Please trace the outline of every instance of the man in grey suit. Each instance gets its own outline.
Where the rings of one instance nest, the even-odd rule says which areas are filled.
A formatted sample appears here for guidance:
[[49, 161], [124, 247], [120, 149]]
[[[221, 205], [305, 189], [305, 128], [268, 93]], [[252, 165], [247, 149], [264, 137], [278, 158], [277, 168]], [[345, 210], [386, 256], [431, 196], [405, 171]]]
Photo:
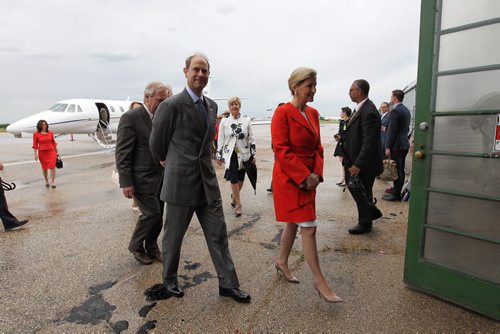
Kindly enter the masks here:
[[411, 114], [407, 107], [402, 104], [404, 97], [404, 92], [401, 90], [394, 90], [392, 93], [390, 103], [394, 106], [390, 113], [390, 117], [388, 126], [385, 137], [385, 155], [396, 162], [398, 174], [398, 179], [394, 181], [394, 189], [392, 193], [388, 193], [383, 195], [382, 199], [390, 201], [401, 201], [401, 193], [405, 178], [405, 160], [410, 147], [408, 136], [411, 117]]
[[[381, 127], [380, 116], [374, 104], [368, 97], [370, 86], [366, 80], [360, 79], [353, 82], [349, 91], [350, 99], [357, 104], [357, 105], [348, 122], [346, 131], [344, 134], [345, 139], [344, 146], [344, 162], [345, 174], [349, 179], [357, 175], [362, 183], [366, 192], [366, 197], [358, 191], [355, 191], [348, 186], [350, 192], [357, 205], [358, 213], [358, 224], [348, 230], [350, 234], [360, 234], [370, 232], [372, 228], [372, 221], [381, 217], [381, 212], [372, 205], [373, 197], [372, 190], [375, 178], [378, 175], [383, 171], [380, 132]], [[349, 186], [349, 180], [345, 181]]]
[[210, 68], [207, 57], [201, 54], [194, 54], [186, 59], [184, 73], [187, 80], [187, 86], [181, 93], [177, 94], [160, 104], [154, 121], [150, 142], [150, 149], [155, 158], [164, 163], [165, 170], [160, 198], [167, 203], [167, 214], [163, 242], [163, 282], [168, 294], [180, 298], [184, 293], [178, 282], [178, 269], [182, 240], [195, 212], [203, 230], [210, 254], [219, 279], [219, 295], [231, 297], [238, 302], [250, 302], [250, 295], [239, 288], [239, 283], [228, 246], [227, 230], [223, 212], [221, 195], [211, 157], [212, 144], [214, 136], [217, 111], [217, 103], [203, 95], [203, 89], [208, 83]]
[[152, 119], [159, 104], [168, 97], [168, 87], [160, 82], [151, 82], [146, 87], [144, 93], [144, 103], [141, 107], [128, 111], [121, 116], [117, 132], [117, 140], [115, 152], [116, 167], [119, 174], [119, 182], [125, 197], [130, 198], [135, 197], [141, 213], [139, 217], [128, 248], [136, 260], [143, 264], [150, 264], [155, 260], [162, 262], [162, 255], [158, 246], [157, 240], [162, 228], [162, 220], [164, 203], [160, 200], [158, 191], [163, 169], [159, 162], [152, 157], [149, 148], [149, 141], [152, 125]]

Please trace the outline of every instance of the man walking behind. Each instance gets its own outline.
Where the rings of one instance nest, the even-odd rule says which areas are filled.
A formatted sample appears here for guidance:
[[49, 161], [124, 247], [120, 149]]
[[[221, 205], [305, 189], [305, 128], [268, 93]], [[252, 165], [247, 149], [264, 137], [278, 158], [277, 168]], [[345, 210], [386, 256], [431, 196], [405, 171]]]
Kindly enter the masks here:
[[168, 97], [167, 88], [162, 82], [151, 82], [146, 87], [144, 93], [144, 102], [141, 107], [128, 111], [121, 116], [117, 132], [117, 140], [115, 152], [116, 167], [119, 173], [119, 183], [125, 197], [130, 198], [135, 197], [141, 213], [139, 217], [128, 248], [138, 262], [146, 265], [151, 264], [155, 260], [162, 262], [162, 256], [158, 246], [157, 240], [162, 228], [162, 220], [164, 203], [159, 199], [158, 190], [163, 170], [159, 162], [153, 159], [149, 149], [149, 141], [152, 125], [152, 119], [159, 104]]

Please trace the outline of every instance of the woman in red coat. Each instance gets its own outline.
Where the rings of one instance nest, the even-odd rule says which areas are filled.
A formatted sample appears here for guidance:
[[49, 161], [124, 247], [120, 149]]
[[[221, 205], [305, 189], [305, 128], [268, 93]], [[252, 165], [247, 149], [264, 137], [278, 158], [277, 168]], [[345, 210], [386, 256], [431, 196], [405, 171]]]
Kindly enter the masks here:
[[316, 187], [323, 181], [323, 149], [320, 138], [319, 115], [317, 111], [306, 104], [313, 101], [316, 90], [316, 71], [309, 68], [299, 68], [293, 71], [288, 81], [288, 85], [293, 97], [290, 102], [277, 108], [272, 119], [271, 128], [272, 141], [275, 155], [272, 184], [276, 221], [287, 223], [281, 237], [281, 246], [280, 253], [275, 263], [276, 271], [281, 271], [287, 280], [292, 283], [300, 283], [291, 273], [288, 267], [288, 260], [299, 226], [301, 227], [302, 243], [304, 256], [314, 276], [314, 288], [326, 302], [338, 302], [342, 301], [330, 287], [321, 270], [319, 262], [315, 235], [317, 226], [315, 204]]
[[[33, 141], [34, 157], [35, 161], [40, 161], [43, 175], [45, 179], [45, 186], [48, 187], [56, 188], [55, 179], [56, 172], [57, 144], [55, 141], [53, 132], [49, 131], [48, 123], [44, 120], [39, 120], [37, 124], [37, 131], [33, 135]], [[51, 182], [49, 184], [48, 171], [50, 171]]]

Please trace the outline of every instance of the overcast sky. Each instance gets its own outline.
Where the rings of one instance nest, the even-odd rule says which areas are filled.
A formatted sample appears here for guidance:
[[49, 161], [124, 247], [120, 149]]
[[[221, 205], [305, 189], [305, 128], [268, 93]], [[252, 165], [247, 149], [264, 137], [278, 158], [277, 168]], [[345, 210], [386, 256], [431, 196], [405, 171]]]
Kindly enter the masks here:
[[[1, 0], [0, 5], [2, 16], [0, 23], [0, 123], [8, 123], [51, 107], [57, 101], [71, 98], [128, 99], [142, 99], [143, 89], [148, 82], [158, 80], [171, 84], [176, 94], [183, 89], [186, 81], [182, 71], [185, 58], [196, 51], [205, 52], [211, 63], [211, 97], [244, 96], [242, 112], [252, 117], [270, 116], [278, 102], [291, 100], [286, 81], [296, 67], [307, 66], [318, 70], [318, 89], [313, 106], [324, 116], [336, 116], [343, 105], [353, 106], [347, 93], [353, 79], [364, 78], [371, 84], [370, 98], [377, 104], [388, 99], [392, 89], [403, 88], [416, 78], [420, 7], [419, 0], [260, 0], [246, 1], [212, 0], [150, 0], [146, 1], [130, 0]], [[220, 113], [226, 108], [226, 102], [220, 102]]]

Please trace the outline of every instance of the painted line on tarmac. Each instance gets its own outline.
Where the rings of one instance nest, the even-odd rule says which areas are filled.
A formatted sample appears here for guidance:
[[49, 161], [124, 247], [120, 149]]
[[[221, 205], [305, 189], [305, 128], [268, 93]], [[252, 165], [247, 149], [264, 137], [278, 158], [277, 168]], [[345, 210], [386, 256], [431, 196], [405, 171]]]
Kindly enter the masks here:
[[[101, 151], [86, 153], [72, 155], [62, 156], [61, 154], [61, 158], [65, 159], [68, 158], [80, 157], [85, 156], [96, 155], [111, 152], [108, 150], [105, 150]], [[27, 161], [25, 161], [10, 163], [4, 163], [4, 166], [10, 166], [28, 164], [35, 163], [39, 163], [39, 161], [31, 160]]]

